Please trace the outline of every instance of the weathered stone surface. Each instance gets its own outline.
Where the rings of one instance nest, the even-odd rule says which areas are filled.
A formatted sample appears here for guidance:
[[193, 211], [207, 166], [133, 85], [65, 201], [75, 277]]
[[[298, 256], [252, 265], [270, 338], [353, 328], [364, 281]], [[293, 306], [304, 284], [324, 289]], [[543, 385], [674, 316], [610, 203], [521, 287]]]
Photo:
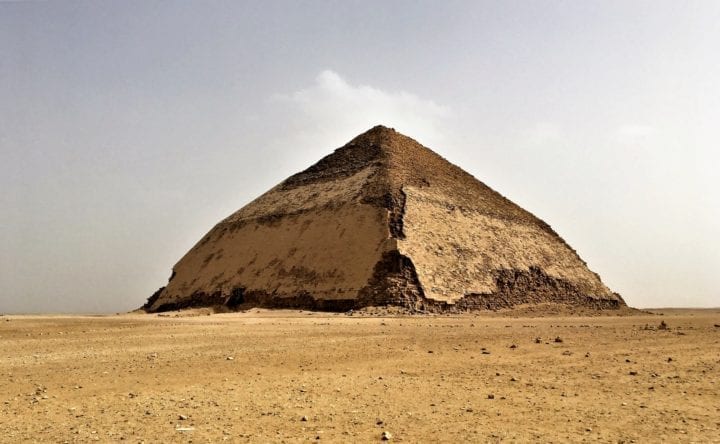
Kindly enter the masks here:
[[216, 225], [175, 266], [169, 283], [151, 296], [144, 308], [151, 312], [193, 307], [220, 305], [234, 309], [257, 306], [341, 311], [373, 305], [397, 305], [417, 310], [434, 311], [508, 308], [518, 304], [552, 302], [601, 308], [616, 308], [625, 305], [621, 297], [610, 291], [569, 246], [547, 224], [412, 139], [380, 125], [359, 136], [318, 163], [288, 179]]

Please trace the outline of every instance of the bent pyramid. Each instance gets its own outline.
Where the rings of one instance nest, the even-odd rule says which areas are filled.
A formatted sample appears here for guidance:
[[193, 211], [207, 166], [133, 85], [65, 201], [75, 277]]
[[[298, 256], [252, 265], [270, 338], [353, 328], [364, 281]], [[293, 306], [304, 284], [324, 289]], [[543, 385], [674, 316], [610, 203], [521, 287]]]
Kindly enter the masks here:
[[452, 310], [509, 308], [516, 305], [549, 302], [598, 308], [617, 308], [626, 305], [621, 297], [608, 289], [577, 254], [548, 225], [416, 141], [384, 126], [376, 126], [304, 171], [290, 177], [216, 225], [175, 265], [169, 283], [149, 298], [144, 308], [152, 312], [199, 306], [225, 305], [232, 308], [253, 306], [340, 310], [376, 305], [397, 305], [417, 310]]

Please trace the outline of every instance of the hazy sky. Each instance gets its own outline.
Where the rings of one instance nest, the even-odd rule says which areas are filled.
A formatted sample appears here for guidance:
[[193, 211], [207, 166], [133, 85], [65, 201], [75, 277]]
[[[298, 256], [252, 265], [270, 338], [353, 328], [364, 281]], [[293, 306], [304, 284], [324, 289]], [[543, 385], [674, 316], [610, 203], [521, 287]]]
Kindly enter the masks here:
[[544, 1], [453, 2], [291, 1], [278, 2], [156, 1], [0, 3], [0, 312], [113, 312], [134, 309], [167, 280], [172, 266], [214, 224], [289, 175], [302, 169], [379, 122], [414, 137], [550, 224], [610, 286], [634, 306], [720, 306], [720, 2]]

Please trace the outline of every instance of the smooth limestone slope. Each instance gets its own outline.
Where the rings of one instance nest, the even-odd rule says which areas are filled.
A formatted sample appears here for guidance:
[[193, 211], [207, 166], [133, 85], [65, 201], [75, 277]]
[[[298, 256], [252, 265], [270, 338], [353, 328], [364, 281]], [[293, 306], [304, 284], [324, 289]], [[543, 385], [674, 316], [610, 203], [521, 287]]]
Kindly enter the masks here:
[[498, 270], [517, 270], [528, 271], [532, 268], [540, 269], [548, 278], [563, 282], [571, 282], [582, 294], [599, 299], [614, 299], [613, 294], [570, 248], [556, 236], [531, 224], [491, 217], [454, 206], [447, 197], [411, 187], [404, 187], [406, 202], [404, 222], [405, 239], [399, 242], [400, 253], [412, 259], [418, 278], [426, 297], [434, 300], [454, 303], [469, 295], [493, 294], [497, 292]]
[[211, 304], [226, 304], [235, 289], [243, 289], [243, 300], [255, 298], [254, 302], [283, 305], [278, 299], [292, 299], [305, 296], [297, 304], [311, 304], [307, 297], [317, 300], [353, 300], [370, 279], [375, 265], [388, 248], [387, 210], [359, 202], [363, 188], [376, 170], [369, 166], [349, 177], [329, 182], [312, 183], [289, 189], [276, 187], [216, 226], [175, 265], [173, 276], [152, 309], [157, 311], [165, 303], [169, 309], [175, 304], [185, 305], [194, 294], [198, 301], [189, 305], [205, 305], [202, 300]]

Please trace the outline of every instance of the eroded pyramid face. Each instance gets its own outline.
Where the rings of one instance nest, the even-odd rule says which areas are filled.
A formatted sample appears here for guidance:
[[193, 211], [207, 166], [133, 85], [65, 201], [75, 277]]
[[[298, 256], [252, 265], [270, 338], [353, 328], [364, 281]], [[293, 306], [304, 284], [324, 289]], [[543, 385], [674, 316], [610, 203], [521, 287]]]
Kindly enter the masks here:
[[608, 289], [575, 252], [546, 224], [419, 143], [388, 128], [379, 125], [362, 134], [306, 170], [291, 177], [217, 224], [175, 265], [169, 284], [154, 294], [144, 308], [152, 312], [195, 306], [226, 305], [232, 308], [253, 306], [343, 310], [371, 305], [397, 305], [420, 310], [497, 309], [521, 304], [551, 302], [600, 308], [624, 307], [622, 298]]

